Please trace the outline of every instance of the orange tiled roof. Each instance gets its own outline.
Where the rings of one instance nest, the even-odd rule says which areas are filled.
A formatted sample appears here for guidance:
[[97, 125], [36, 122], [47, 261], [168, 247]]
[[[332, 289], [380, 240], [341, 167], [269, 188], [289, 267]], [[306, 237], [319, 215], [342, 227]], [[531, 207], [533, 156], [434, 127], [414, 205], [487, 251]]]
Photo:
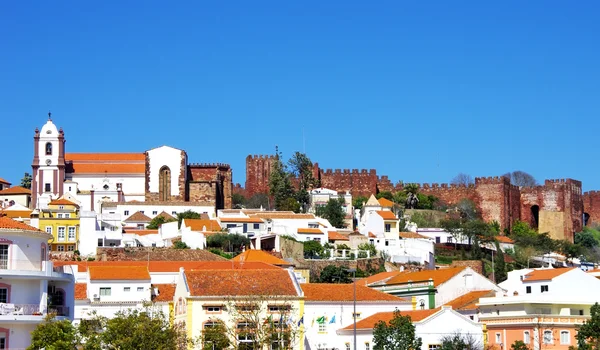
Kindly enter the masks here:
[[163, 211], [157, 215], [155, 216], [158, 217], [163, 217], [165, 221], [172, 221], [176, 218], [169, 214], [164, 211]]
[[297, 231], [298, 234], [324, 234], [322, 233], [324, 232], [317, 228], [298, 228]]
[[5, 216], [0, 216], [0, 229], [2, 230], [6, 230], [27, 231], [42, 232], [42, 231], [36, 228], [19, 221], [14, 220]]
[[147, 267], [148, 270], [153, 273], [178, 272], [182, 267], [186, 270], [227, 270], [246, 269], [261, 270], [271, 269], [276, 270], [282, 268], [262, 262], [250, 262], [216, 261], [154, 261], [149, 261], [61, 261], [55, 261], [53, 265], [57, 267], [61, 266], [78, 265], [78, 272], [84, 272], [93, 267], [105, 267], [109, 268], [118, 267]]
[[13, 186], [15, 187], [11, 187], [1, 190], [0, 191], [0, 195], [19, 195], [26, 194], [31, 195], [31, 190], [25, 188], [20, 186]]
[[31, 214], [32, 210], [0, 210], [0, 216], [4, 215], [5, 216], [9, 218], [17, 219], [20, 218], [29, 218]]
[[[304, 292], [305, 300], [310, 301], [354, 301], [354, 288], [353, 284], [340, 284], [318, 283], [307, 283], [301, 284], [301, 288]], [[406, 302], [408, 300], [385, 293], [360, 285], [356, 285], [356, 301], [379, 301]]]
[[278, 269], [276, 270], [237, 270], [233, 272], [226, 270], [197, 270], [186, 272], [186, 277], [190, 291], [190, 296], [244, 296], [248, 295], [257, 296], [298, 296], [298, 293], [290, 276], [288, 271], [284, 269]]
[[75, 283], [75, 293], [74, 291], [75, 296], [75, 300], [83, 300], [88, 299], [87, 294], [87, 283]]
[[73, 163], [71, 166], [69, 173], [80, 174], [138, 174], [143, 175], [145, 172], [145, 164], [87, 164]]
[[49, 204], [50, 205], [71, 205], [77, 207], [79, 207], [80, 206], [73, 202], [63, 198], [59, 198], [61, 199], [52, 200]]
[[150, 280], [150, 275], [147, 266], [94, 266], [89, 268], [89, 274], [90, 280]]
[[392, 207], [394, 206], [394, 203], [391, 201], [387, 199], [382, 197], [383, 198], [378, 199], [378, 201], [381, 206], [385, 208]]
[[248, 249], [240, 254], [233, 258], [232, 261], [241, 262], [262, 262], [274, 265], [281, 265], [288, 266], [292, 264], [272, 255], [267, 252], [261, 250], [253, 249]]
[[0, 178], [0, 183], [8, 184], [10, 185], [11, 183], [6, 180], [2, 178]]
[[141, 161], [145, 161], [146, 157], [144, 153], [65, 153], [65, 160], [68, 161], [134, 161], [132, 160]]
[[399, 235], [399, 237], [406, 239], [411, 239], [409, 238], [418, 239], [429, 239], [429, 237], [424, 236], [420, 234], [413, 232], [400, 232]]
[[453, 310], [472, 310], [477, 308], [477, 305], [476, 305], [480, 298], [487, 297], [491, 297], [495, 296], [495, 292], [491, 290], [484, 290], [482, 291], [473, 291], [463, 295], [445, 304], [445, 306], [451, 306]]
[[426, 281], [433, 278], [434, 287], [444, 283], [465, 269], [465, 267], [458, 267], [456, 268], [450, 268], [435, 270], [424, 270], [416, 272], [409, 272], [401, 273], [386, 282], [387, 285], [399, 284], [403, 284], [411, 281], [415, 282], [420, 281]]
[[361, 285], [365, 286], [379, 282], [384, 282], [401, 273], [403, 273], [399, 271], [391, 271], [387, 272], [383, 272], [364, 278], [357, 280], [357, 285]]
[[184, 219], [185, 225], [189, 227], [193, 231], [220, 231], [222, 228], [220, 224], [216, 220], [198, 219]]
[[332, 241], [349, 241], [349, 238], [346, 236], [336, 231], [328, 231], [328, 240]]
[[387, 211], [377, 211], [375, 212], [385, 220], [398, 220], [396, 216], [395, 216], [393, 212], [389, 211], [385, 210]]
[[256, 217], [264, 219], [315, 219], [315, 216], [312, 214], [299, 214], [292, 212], [255, 212], [257, 213], [247, 214], [250, 216]]
[[246, 218], [220, 218], [221, 223], [222, 222], [231, 223], [261, 223], [265, 222], [261, 219], [257, 217], [250, 217]]
[[575, 268], [554, 268], [548, 269], [538, 269], [531, 272], [524, 277], [523, 281], [527, 282], [536, 281], [550, 280], [574, 269]]
[[370, 238], [376, 238], [377, 236], [371, 232], [368, 232], [369, 239]]
[[150, 222], [151, 220], [148, 216], [144, 214], [139, 211], [136, 212], [128, 217], [128, 218], [123, 221], [127, 222]]
[[495, 236], [496, 240], [501, 243], [513, 244], [516, 242], [510, 238], [506, 236]]
[[135, 234], [141, 236], [153, 234], [158, 234], [158, 229], [129, 229], [125, 228], [124, 230], [126, 234]]
[[151, 286], [158, 289], [158, 295], [155, 297], [154, 301], [159, 302], [172, 302], [173, 300], [176, 287], [176, 284], [154, 284]]
[[[375, 314], [357, 322], [356, 325], [356, 329], [366, 330], [369, 329], [373, 329], [376, 324], [380, 321], [386, 322], [387, 323], [392, 320], [394, 316], [394, 312], [380, 312]], [[405, 311], [401, 311], [401, 315], [406, 316], [410, 316], [412, 323], [420, 322], [440, 311], [438, 307], [437, 309], [417, 310]], [[345, 330], [353, 330], [354, 325], [352, 324], [342, 329]]]

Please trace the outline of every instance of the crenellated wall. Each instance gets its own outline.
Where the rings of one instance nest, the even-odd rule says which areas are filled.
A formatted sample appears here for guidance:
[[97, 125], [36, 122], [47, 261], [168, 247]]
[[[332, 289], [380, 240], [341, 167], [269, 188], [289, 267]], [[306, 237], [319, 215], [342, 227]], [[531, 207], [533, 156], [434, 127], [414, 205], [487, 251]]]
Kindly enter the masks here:
[[192, 163], [188, 165], [188, 200], [192, 202], [214, 202], [217, 209], [232, 208], [232, 195], [233, 191], [232, 176], [232, 171], [229, 164], [219, 163]]

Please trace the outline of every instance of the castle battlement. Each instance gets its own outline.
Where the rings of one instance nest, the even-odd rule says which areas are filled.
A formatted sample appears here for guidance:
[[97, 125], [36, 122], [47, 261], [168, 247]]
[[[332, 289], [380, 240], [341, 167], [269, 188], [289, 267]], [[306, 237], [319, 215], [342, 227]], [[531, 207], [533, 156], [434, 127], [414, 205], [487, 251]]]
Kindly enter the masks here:
[[481, 184], [499, 184], [510, 185], [510, 179], [506, 177], [502, 176], [493, 176], [491, 177], [476, 177], [475, 179], [475, 183], [476, 185]]
[[230, 165], [225, 163], [190, 163], [189, 165], [190, 167], [199, 168], [224, 168], [222, 167], [230, 168]]

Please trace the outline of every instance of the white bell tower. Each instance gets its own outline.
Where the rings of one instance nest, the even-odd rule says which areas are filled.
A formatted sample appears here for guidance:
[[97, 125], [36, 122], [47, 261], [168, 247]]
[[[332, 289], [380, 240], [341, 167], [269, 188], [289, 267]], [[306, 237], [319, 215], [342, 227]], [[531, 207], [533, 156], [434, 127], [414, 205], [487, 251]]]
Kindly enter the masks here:
[[64, 144], [65, 146], [64, 133], [61, 127], [59, 131], [54, 124], [53, 124], [50, 111], [47, 122], [40, 131], [36, 127], [34, 138], [34, 156], [32, 166], [32, 205], [34, 209], [45, 209], [50, 201], [62, 196], [65, 177]]

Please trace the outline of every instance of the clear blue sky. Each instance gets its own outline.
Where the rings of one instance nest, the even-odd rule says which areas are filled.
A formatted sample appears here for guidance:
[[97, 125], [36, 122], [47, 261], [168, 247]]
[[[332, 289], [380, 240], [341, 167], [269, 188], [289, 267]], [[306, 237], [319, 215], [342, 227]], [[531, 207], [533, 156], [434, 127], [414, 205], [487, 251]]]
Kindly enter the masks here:
[[0, 124], [3, 131], [0, 176], [17, 184], [23, 173], [30, 170], [33, 153], [33, 131], [44, 124], [51, 109], [55, 123], [65, 129], [68, 152], [141, 152], [163, 144], [187, 150], [191, 162], [223, 162], [232, 164], [235, 182], [245, 182], [245, 156], [272, 153], [276, 144], [286, 157], [303, 147], [311, 158], [325, 168], [376, 168], [379, 174], [407, 182], [449, 182], [459, 171], [476, 176], [494, 176], [513, 170], [527, 171], [538, 179], [571, 177], [583, 181], [584, 190], [600, 189], [596, 156], [600, 106], [600, 4], [596, 1], [358, 1], [177, 1], [5, 1], [0, 3]]

